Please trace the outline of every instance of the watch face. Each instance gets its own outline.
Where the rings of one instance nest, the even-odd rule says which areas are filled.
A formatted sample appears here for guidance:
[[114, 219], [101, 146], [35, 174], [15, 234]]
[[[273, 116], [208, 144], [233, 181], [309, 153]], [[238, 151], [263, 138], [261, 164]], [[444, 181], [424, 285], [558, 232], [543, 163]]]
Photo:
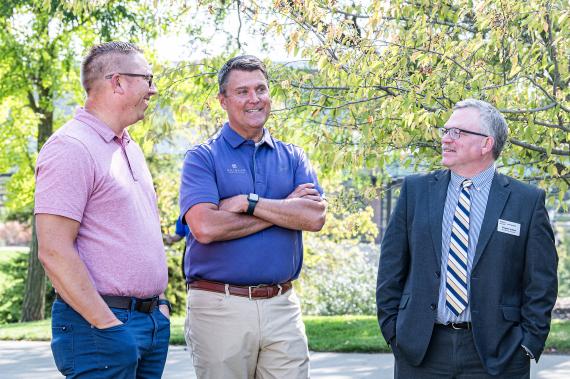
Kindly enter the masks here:
[[248, 197], [248, 201], [249, 200], [257, 202], [259, 198], [258, 194], [252, 193], [250, 193]]

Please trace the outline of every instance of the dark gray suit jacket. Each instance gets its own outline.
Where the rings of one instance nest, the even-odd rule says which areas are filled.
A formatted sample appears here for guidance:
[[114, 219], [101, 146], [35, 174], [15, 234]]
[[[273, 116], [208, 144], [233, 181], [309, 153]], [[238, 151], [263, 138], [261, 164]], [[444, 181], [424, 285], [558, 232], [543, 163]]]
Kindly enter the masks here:
[[[485, 214], [477, 244], [470, 281], [471, 285], [470, 301], [474, 341], [482, 362], [490, 375], [500, 374], [513, 355], [523, 345], [530, 349], [537, 361], [542, 352], [550, 328], [551, 312], [557, 296], [557, 257], [552, 230], [544, 203], [545, 195], [544, 191], [495, 172], [491, 186]], [[382, 242], [376, 294], [378, 322], [386, 342], [396, 337], [398, 353], [412, 365], [422, 364], [436, 320], [439, 289], [440, 285], [442, 220], [450, 173], [447, 169], [424, 175], [409, 176], [404, 180], [400, 196]], [[520, 224], [520, 236], [497, 231], [499, 219]]]

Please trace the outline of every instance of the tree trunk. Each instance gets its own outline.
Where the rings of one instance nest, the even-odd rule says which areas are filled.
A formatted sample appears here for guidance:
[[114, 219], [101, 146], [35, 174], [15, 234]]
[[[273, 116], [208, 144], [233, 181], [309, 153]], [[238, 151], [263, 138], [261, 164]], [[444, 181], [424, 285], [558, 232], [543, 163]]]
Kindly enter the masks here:
[[25, 292], [22, 310], [21, 322], [40, 320], [45, 319], [45, 307], [46, 279], [45, 274], [42, 266], [38, 258], [38, 247], [35, 223], [35, 216], [32, 217], [32, 238], [28, 261], [28, 268]]
[[[46, 276], [38, 257], [38, 245], [35, 222], [35, 216], [32, 216], [32, 238], [28, 261], [28, 268], [24, 298], [21, 319], [22, 322], [40, 320], [45, 319]], [[38, 152], [53, 132], [53, 112], [49, 111], [44, 111], [42, 120], [38, 128]]]

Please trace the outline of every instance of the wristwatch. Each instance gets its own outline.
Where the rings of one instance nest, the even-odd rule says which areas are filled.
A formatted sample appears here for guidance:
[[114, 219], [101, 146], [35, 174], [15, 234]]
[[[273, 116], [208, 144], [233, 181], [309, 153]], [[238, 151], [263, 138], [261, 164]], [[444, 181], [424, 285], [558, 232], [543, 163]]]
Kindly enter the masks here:
[[254, 211], [255, 208], [259, 200], [259, 198], [258, 194], [252, 193], [251, 193], [247, 196], [248, 204], [248, 208], [246, 212], [247, 215], [253, 215]]

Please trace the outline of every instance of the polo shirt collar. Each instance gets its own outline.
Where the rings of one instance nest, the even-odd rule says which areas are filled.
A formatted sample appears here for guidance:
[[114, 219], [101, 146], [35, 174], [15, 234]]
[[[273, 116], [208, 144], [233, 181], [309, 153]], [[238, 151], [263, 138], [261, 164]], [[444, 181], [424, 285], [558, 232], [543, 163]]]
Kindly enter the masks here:
[[496, 167], [494, 163], [487, 168], [483, 171], [476, 175], [471, 178], [467, 178], [457, 174], [451, 171], [451, 185], [455, 188], [459, 188], [461, 184], [465, 179], [469, 179], [473, 182], [473, 186], [476, 190], [480, 190], [486, 186], [490, 185], [494, 176], [494, 171], [495, 173]]
[[[114, 140], [115, 134], [113, 130], [95, 116], [87, 111], [82, 107], [77, 107], [75, 115], [75, 119], [90, 127], [99, 134], [104, 141], [108, 143]], [[124, 146], [130, 142], [131, 138], [126, 128], [123, 133], [122, 139]]]
[[[226, 141], [235, 149], [242, 145], [246, 140], [229, 126], [229, 122], [227, 122], [222, 126], [221, 134]], [[261, 140], [262, 144], [266, 144], [272, 148], [274, 148], [274, 143], [272, 138], [268, 130], [265, 128], [262, 130], [264, 131], [263, 136]]]

